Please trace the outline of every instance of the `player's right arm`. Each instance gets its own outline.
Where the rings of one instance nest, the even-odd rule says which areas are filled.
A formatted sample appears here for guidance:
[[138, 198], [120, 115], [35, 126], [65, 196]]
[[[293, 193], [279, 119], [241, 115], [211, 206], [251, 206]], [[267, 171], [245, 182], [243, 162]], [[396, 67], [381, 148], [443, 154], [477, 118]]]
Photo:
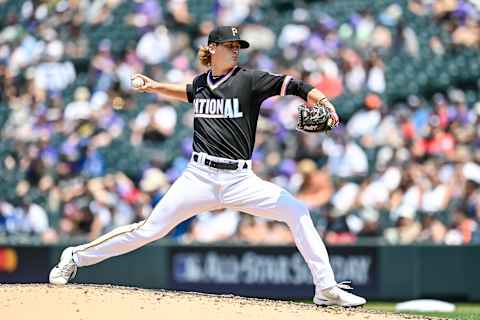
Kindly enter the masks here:
[[154, 80], [144, 75], [140, 74], [136, 74], [132, 76], [132, 80], [136, 78], [141, 78], [143, 81], [143, 85], [138, 87], [132, 87], [135, 91], [151, 93], [156, 93], [168, 98], [185, 102], [189, 101], [187, 92], [189, 84], [180, 84], [162, 83]]

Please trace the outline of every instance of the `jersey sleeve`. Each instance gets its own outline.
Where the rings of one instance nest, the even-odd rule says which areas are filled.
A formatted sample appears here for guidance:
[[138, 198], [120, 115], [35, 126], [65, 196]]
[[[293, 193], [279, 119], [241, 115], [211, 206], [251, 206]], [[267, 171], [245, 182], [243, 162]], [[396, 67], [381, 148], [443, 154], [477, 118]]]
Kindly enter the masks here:
[[254, 94], [259, 97], [262, 101], [270, 97], [278, 95], [285, 95], [288, 84], [291, 79], [290, 76], [275, 74], [267, 72], [255, 70], [256, 71], [252, 71], [252, 89]]
[[187, 84], [186, 86], [186, 90], [188, 101], [188, 102], [192, 103], [194, 99], [194, 88], [193, 83], [191, 84]]

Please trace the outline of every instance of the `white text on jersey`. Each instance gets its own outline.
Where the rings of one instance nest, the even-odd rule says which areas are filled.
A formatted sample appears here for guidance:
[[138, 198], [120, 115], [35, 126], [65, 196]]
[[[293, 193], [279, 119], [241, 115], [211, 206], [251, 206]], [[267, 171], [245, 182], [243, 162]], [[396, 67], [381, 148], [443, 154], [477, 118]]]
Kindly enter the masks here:
[[193, 103], [194, 107], [194, 111], [195, 117], [204, 118], [238, 118], [243, 117], [243, 112], [240, 111], [239, 106], [239, 102], [238, 98], [229, 99], [194, 99]]

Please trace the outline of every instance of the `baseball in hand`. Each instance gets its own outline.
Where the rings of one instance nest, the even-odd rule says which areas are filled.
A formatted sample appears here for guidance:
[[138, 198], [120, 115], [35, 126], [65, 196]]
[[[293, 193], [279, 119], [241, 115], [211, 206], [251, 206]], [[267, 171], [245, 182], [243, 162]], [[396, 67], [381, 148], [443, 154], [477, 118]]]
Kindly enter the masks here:
[[139, 77], [137, 77], [132, 80], [132, 87], [135, 88], [141, 88], [145, 83], [143, 79]]

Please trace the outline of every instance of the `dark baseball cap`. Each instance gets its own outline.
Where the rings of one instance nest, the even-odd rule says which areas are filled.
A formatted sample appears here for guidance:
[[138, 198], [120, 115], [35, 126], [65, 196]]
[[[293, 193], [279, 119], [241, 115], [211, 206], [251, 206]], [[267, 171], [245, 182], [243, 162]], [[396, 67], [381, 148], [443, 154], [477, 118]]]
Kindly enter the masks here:
[[210, 32], [208, 39], [208, 44], [213, 43], [220, 43], [232, 41], [238, 41], [242, 49], [248, 48], [251, 45], [247, 41], [240, 39], [239, 31], [237, 27], [231, 26], [222, 26], [216, 28]]

